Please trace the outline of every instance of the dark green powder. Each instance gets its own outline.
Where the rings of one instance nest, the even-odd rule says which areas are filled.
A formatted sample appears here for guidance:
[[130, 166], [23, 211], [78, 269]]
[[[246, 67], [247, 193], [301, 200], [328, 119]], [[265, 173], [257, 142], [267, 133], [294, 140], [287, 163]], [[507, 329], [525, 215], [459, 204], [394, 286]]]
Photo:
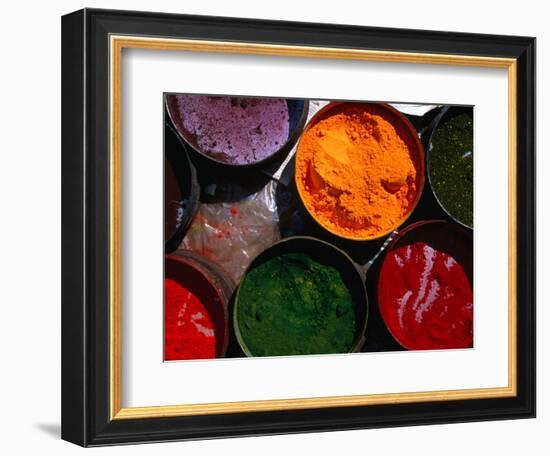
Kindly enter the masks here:
[[462, 114], [448, 120], [437, 128], [432, 139], [432, 148], [429, 153], [429, 166], [431, 182], [435, 193], [440, 202], [451, 215], [468, 226], [473, 226], [473, 120], [468, 114]]
[[278, 256], [261, 264], [248, 273], [239, 291], [237, 311], [237, 320], [241, 336], [252, 355], [263, 356], [342, 353], [349, 352], [353, 346], [356, 331], [354, 305], [351, 294], [335, 268], [318, 262], [303, 253], [290, 253]]

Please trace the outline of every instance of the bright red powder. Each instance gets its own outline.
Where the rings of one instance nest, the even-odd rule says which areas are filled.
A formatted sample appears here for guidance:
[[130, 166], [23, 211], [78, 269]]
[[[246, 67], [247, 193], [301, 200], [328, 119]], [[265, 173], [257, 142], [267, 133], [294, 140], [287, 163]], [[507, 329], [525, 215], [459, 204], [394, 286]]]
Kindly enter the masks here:
[[165, 278], [165, 360], [207, 359], [216, 357], [216, 341], [214, 324], [205, 306], [196, 295], [174, 280]]
[[383, 264], [380, 274], [378, 292], [379, 307], [383, 318], [389, 330], [401, 345], [408, 349], [438, 349], [465, 348], [471, 346], [473, 339], [473, 297], [472, 286], [462, 265], [452, 256], [422, 241], [402, 245], [389, 251]]

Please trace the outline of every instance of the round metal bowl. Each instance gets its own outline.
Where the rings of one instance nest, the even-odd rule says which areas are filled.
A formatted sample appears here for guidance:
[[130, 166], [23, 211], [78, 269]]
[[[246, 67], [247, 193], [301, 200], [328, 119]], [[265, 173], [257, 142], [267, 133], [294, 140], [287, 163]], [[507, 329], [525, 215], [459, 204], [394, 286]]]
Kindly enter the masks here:
[[[406, 117], [406, 116], [388, 104], [382, 103], [342, 102], [331, 102], [316, 113], [310, 120], [304, 130], [302, 137], [306, 134], [309, 129], [313, 126], [330, 111], [338, 109], [343, 105], [349, 104], [373, 107], [385, 116], [385, 118], [393, 124], [401, 128], [408, 136], [415, 149], [417, 161], [419, 168], [417, 171], [417, 192], [414, 201], [410, 206], [408, 212], [402, 217], [398, 223], [388, 229], [373, 236], [366, 237], [354, 236], [347, 236], [323, 224], [308, 207], [304, 198], [304, 190], [300, 182], [299, 176], [295, 172], [295, 183], [302, 203], [308, 213], [318, 225], [335, 236], [345, 239], [355, 241], [367, 241], [378, 240], [385, 237], [400, 226], [404, 224], [414, 211], [421, 197], [423, 191], [425, 179], [425, 160], [424, 149], [415, 128]], [[296, 154], [296, 160], [299, 160], [301, 138], [298, 144]]]
[[165, 106], [171, 121], [180, 136], [191, 149], [195, 153], [201, 158], [211, 163], [224, 167], [238, 170], [261, 167], [261, 166], [272, 162], [278, 158], [289, 153], [294, 146], [301, 133], [306, 122], [309, 110], [309, 101], [300, 99], [286, 99], [289, 115], [289, 135], [285, 143], [281, 145], [279, 149], [275, 151], [269, 156], [256, 162], [244, 164], [235, 164], [216, 159], [201, 149], [198, 145], [195, 138], [183, 127], [183, 120], [176, 106], [176, 100], [177, 94], [167, 94], [165, 97]]
[[458, 219], [443, 205], [439, 198], [437, 193], [434, 188], [430, 168], [430, 156], [432, 149], [432, 139], [439, 126], [442, 125], [449, 120], [459, 115], [466, 114], [473, 118], [473, 108], [448, 106], [443, 109], [434, 124], [428, 138], [426, 153], [426, 172], [428, 179], [430, 190], [434, 197], [440, 207], [449, 218], [458, 224], [468, 229], [473, 229], [473, 226], [468, 225]]
[[[411, 242], [420, 241], [428, 242], [439, 250], [445, 252], [453, 257], [464, 269], [465, 273], [473, 287], [473, 232], [447, 220], [423, 220], [411, 224], [400, 231], [392, 238], [384, 252], [384, 256], [378, 273], [377, 282], [378, 309], [386, 327], [391, 335], [397, 343], [405, 349], [410, 350], [416, 349], [416, 347], [410, 345], [397, 333], [392, 328], [388, 323], [387, 309], [380, 304], [380, 299], [382, 287], [381, 285], [380, 276], [383, 266], [389, 252], [396, 248]], [[444, 237], [439, 233], [445, 232]], [[433, 235], [437, 232], [437, 236]]]
[[207, 309], [209, 314], [214, 322], [216, 334], [216, 358], [223, 358], [227, 350], [229, 335], [228, 303], [232, 286], [232, 282], [217, 268], [211, 263], [190, 252], [179, 251], [174, 254], [165, 255], [165, 278], [169, 278], [181, 284], [198, 296], [206, 290], [209, 295], [217, 298], [208, 301], [211, 307]]
[[256, 357], [248, 347], [241, 334], [238, 317], [239, 292], [247, 274], [256, 267], [266, 261], [285, 253], [304, 253], [319, 262], [333, 266], [340, 272], [341, 277], [351, 294], [355, 307], [356, 334], [353, 345], [349, 352], [359, 352], [364, 344], [368, 317], [368, 300], [364, 280], [363, 272], [344, 251], [327, 242], [309, 236], [297, 236], [283, 239], [267, 248], [254, 259], [247, 269], [238, 287], [235, 295], [232, 319], [236, 338], [240, 347], [247, 357]]

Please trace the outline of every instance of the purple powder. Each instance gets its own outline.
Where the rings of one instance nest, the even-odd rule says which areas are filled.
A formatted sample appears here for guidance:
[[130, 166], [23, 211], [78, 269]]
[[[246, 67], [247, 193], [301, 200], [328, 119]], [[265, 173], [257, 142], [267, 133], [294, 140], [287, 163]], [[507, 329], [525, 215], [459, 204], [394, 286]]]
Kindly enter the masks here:
[[175, 99], [181, 123], [193, 145], [199, 150], [215, 159], [226, 163], [239, 165], [256, 163], [271, 156], [285, 144], [289, 136], [289, 114], [286, 99], [262, 98], [221, 97], [178, 95]]

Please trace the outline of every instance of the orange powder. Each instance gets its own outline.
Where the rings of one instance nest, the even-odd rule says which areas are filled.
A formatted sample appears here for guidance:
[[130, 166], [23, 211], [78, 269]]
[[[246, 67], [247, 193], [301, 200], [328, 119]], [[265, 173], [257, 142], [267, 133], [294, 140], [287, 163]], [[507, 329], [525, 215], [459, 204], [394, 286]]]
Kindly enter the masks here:
[[382, 107], [373, 104], [343, 103], [326, 110], [306, 129], [300, 141], [296, 157], [296, 181], [300, 195], [307, 209], [320, 224], [333, 233], [344, 237], [363, 240], [375, 238], [396, 228], [412, 209], [422, 185], [423, 174], [416, 145], [408, 130], [400, 124], [397, 117]]

